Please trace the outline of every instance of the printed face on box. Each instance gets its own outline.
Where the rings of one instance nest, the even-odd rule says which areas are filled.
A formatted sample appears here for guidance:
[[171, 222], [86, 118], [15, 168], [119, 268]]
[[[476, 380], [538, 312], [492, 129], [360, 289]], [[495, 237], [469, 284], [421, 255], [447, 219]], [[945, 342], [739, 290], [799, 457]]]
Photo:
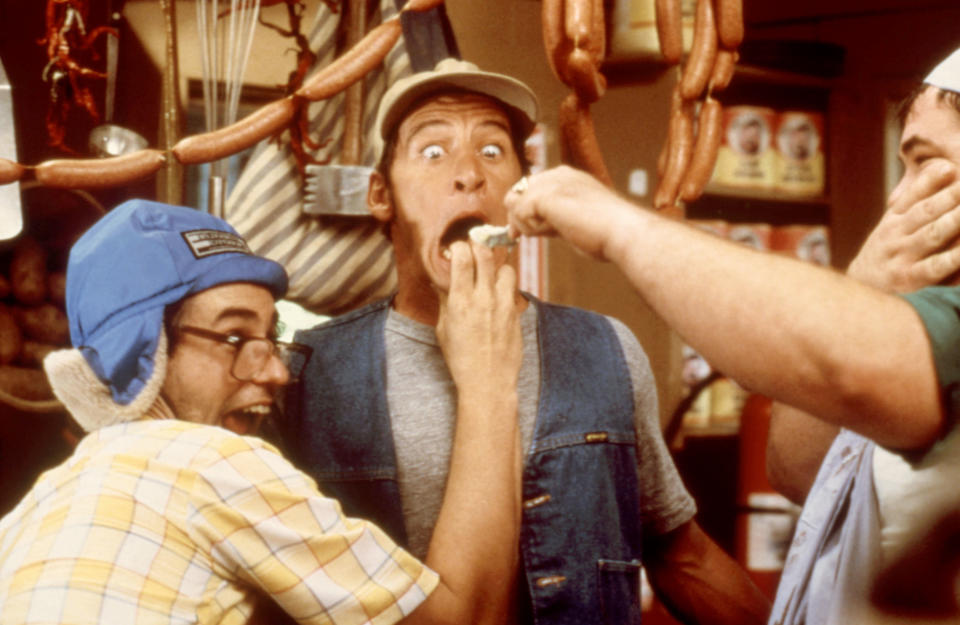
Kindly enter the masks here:
[[805, 161], [812, 157], [816, 151], [818, 139], [816, 130], [808, 120], [800, 119], [793, 119], [783, 125], [780, 130], [778, 138], [779, 147], [782, 153], [788, 158], [799, 161]]
[[732, 128], [732, 139], [731, 144], [739, 152], [746, 155], [756, 155], [763, 151], [768, 133], [765, 121], [757, 115], [745, 115], [738, 118]]

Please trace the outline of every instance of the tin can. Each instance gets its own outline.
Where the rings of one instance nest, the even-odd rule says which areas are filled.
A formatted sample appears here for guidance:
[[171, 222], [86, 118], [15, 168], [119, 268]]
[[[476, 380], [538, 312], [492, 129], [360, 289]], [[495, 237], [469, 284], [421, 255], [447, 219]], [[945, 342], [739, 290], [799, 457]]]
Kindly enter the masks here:
[[776, 113], [772, 108], [742, 105], [738, 106], [726, 107], [723, 112], [723, 140], [718, 152], [717, 161], [712, 180], [714, 186], [768, 190], [774, 189], [776, 166], [776, 155], [772, 145], [772, 139], [777, 117]]
[[772, 225], [765, 223], [738, 223], [729, 225], [727, 237], [731, 241], [745, 245], [759, 251], [768, 251], [770, 248], [772, 229]]
[[829, 229], [826, 225], [801, 225], [778, 226], [772, 230], [770, 241], [771, 251], [779, 253], [801, 260], [824, 266], [830, 266], [830, 252]]
[[824, 139], [824, 117], [821, 113], [806, 111], [783, 111], [778, 115], [775, 145], [777, 158], [775, 182], [776, 190], [795, 195], [812, 196], [822, 196], [825, 189], [825, 163], [823, 147]]

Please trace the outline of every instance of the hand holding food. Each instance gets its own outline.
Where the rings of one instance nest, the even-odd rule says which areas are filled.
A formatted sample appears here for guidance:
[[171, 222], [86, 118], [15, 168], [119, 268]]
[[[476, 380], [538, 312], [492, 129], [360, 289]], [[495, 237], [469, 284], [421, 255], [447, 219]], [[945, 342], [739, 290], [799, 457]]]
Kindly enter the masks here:
[[451, 275], [449, 292], [441, 295], [437, 335], [446, 362], [459, 393], [476, 393], [480, 395], [515, 388], [522, 356], [515, 270], [507, 263], [497, 268], [492, 249], [481, 244], [458, 241], [451, 245]]
[[522, 193], [511, 191], [504, 200], [508, 208], [511, 232], [533, 236], [561, 236], [581, 252], [599, 260], [611, 260], [606, 252], [615, 232], [627, 232], [621, 225], [622, 221], [637, 213], [639, 209], [619, 196], [588, 173], [568, 166], [562, 166], [529, 176], [528, 188]]

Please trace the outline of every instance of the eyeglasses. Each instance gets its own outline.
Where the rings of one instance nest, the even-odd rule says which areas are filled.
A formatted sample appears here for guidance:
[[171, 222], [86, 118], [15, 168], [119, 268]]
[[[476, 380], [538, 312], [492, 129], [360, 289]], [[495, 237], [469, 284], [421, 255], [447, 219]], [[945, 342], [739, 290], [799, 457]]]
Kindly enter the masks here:
[[224, 334], [200, 327], [182, 325], [175, 328], [179, 331], [232, 346], [236, 349], [231, 374], [240, 381], [251, 381], [264, 371], [271, 357], [278, 356], [289, 372], [289, 383], [298, 380], [312, 352], [311, 348], [304, 345], [277, 341], [264, 337], [250, 337], [234, 334]]

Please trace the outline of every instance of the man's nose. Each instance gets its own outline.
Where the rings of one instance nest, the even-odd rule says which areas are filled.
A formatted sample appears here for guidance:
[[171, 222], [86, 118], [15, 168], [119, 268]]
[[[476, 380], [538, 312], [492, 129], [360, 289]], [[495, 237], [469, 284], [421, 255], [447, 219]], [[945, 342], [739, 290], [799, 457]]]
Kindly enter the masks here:
[[476, 191], [483, 187], [485, 180], [481, 164], [475, 155], [466, 155], [457, 160], [454, 183], [457, 191], [471, 192]]
[[281, 358], [279, 354], [274, 353], [269, 359], [257, 376], [253, 379], [256, 383], [260, 384], [281, 386], [289, 383], [291, 378], [290, 372], [286, 365]]

